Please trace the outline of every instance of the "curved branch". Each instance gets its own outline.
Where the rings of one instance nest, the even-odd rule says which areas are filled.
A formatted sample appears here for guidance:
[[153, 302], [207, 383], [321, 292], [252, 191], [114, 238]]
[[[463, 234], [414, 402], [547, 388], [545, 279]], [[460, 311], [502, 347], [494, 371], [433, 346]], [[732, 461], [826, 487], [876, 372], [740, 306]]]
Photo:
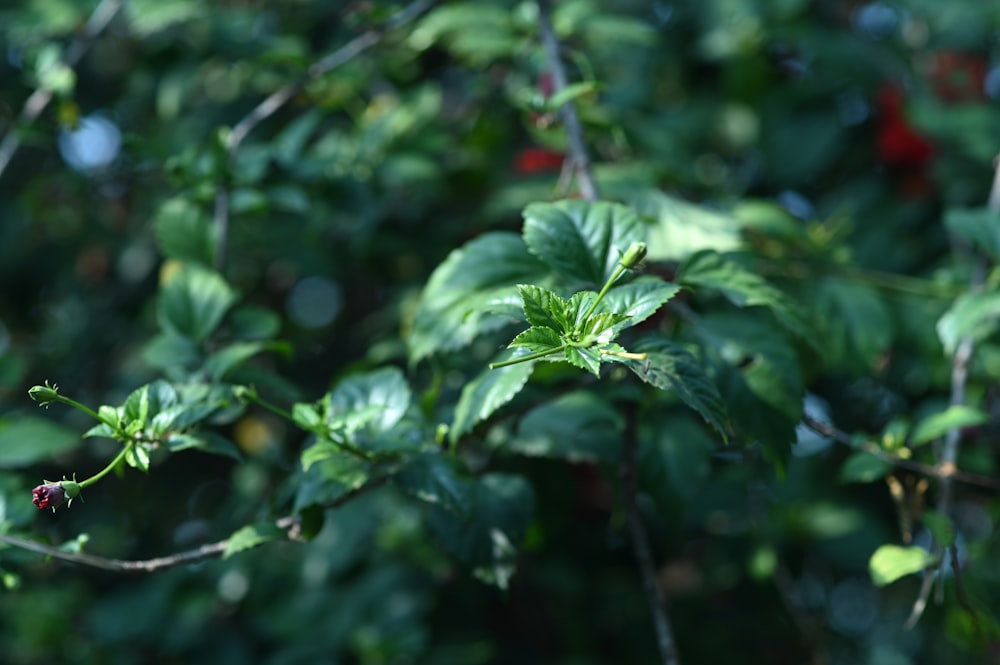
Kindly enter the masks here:
[[[579, 181], [581, 194], [585, 200], [593, 201], [599, 198], [598, 190], [591, 171], [591, 165], [584, 140], [582, 126], [573, 101], [569, 100], [559, 108], [567, 133], [569, 157]], [[560, 55], [560, 45], [555, 34], [551, 18], [551, 5], [549, 0], [538, 0], [540, 37], [546, 52], [553, 83], [553, 96], [567, 87], [567, 76]]]
[[[387, 32], [413, 21], [435, 4], [437, 0], [417, 0], [380, 26], [369, 30], [312, 64], [303, 75], [274, 92], [262, 101], [235, 125], [226, 139], [227, 174], [232, 169], [238, 150], [246, 138], [260, 123], [269, 118], [303, 90], [309, 82], [349, 62], [380, 42]], [[214, 217], [218, 244], [214, 263], [217, 270], [221, 270], [225, 263], [228, 232], [230, 201], [228, 183], [220, 183], [216, 193]]]
[[[41, 114], [53, 98], [53, 92], [45, 88], [37, 88], [27, 99], [17, 120], [9, 126], [0, 144], [0, 175], [1, 177], [20, 145], [20, 139], [17, 133], [17, 128], [32, 124]], [[103, 32], [122, 6], [122, 0], [104, 0], [94, 11], [88, 20], [82, 32], [70, 45], [63, 60], [64, 64], [71, 68], [75, 66], [90, 48], [96, 38]]]
[[[83, 553], [74, 553], [26, 539], [0, 534], [0, 542], [5, 544], [76, 564], [121, 573], [149, 573], [186, 564], [194, 563], [221, 555], [227, 549], [230, 538], [200, 546], [194, 549], [166, 556], [143, 560], [124, 560]], [[323, 509], [333, 509], [341, 506], [355, 498], [387, 483], [390, 477], [386, 476], [371, 480], [335, 499], [321, 505]], [[273, 523], [279, 528], [286, 531], [293, 529], [299, 520], [294, 514], [277, 520]]]

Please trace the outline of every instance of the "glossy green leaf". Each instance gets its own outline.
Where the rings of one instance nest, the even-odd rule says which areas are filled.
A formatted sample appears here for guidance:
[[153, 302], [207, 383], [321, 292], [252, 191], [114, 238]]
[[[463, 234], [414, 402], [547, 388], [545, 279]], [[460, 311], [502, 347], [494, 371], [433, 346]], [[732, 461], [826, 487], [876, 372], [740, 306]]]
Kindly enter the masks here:
[[726, 440], [728, 435], [726, 406], [715, 384], [692, 354], [668, 340], [654, 337], [646, 337], [633, 344], [633, 350], [638, 353], [647, 353], [647, 358], [643, 360], [609, 358], [626, 365], [643, 381], [660, 389], [674, 392], [685, 404], [696, 412]]
[[678, 285], [652, 277], [641, 277], [630, 282], [612, 289], [605, 295], [598, 307], [598, 311], [626, 314], [629, 318], [616, 325], [616, 331], [631, 327], [646, 320], [677, 294], [681, 290]]
[[485, 369], [474, 379], [464, 386], [456, 408], [453, 422], [449, 430], [449, 439], [453, 444], [463, 435], [470, 431], [479, 422], [487, 418], [516, 396], [527, 382], [533, 370], [533, 362], [523, 362], [495, 369]]
[[874, 552], [869, 561], [869, 570], [872, 581], [876, 586], [885, 586], [907, 575], [920, 572], [933, 563], [933, 558], [927, 550], [917, 546], [905, 547], [894, 545], [882, 545]]
[[865, 452], [856, 452], [846, 459], [839, 472], [840, 481], [846, 483], [869, 483], [882, 479], [894, 468], [892, 464]]
[[555, 331], [566, 331], [566, 301], [557, 294], [544, 288], [532, 285], [518, 285], [518, 290], [522, 299], [526, 319], [530, 325], [549, 328]]
[[979, 409], [964, 405], [952, 405], [943, 411], [927, 417], [916, 424], [911, 435], [911, 444], [917, 446], [931, 441], [945, 435], [950, 429], [958, 429], [980, 425], [989, 421], [989, 416]]
[[598, 351], [592, 348], [587, 348], [567, 347], [564, 351], [564, 357], [567, 362], [576, 367], [588, 371], [596, 376], [599, 376], [602, 357]]
[[983, 341], [995, 333], [1000, 327], [1000, 292], [995, 287], [967, 293], [957, 298], [949, 309], [940, 319], [937, 324], [938, 335], [947, 353], [953, 355], [961, 339], [968, 338], [975, 342]]
[[620, 459], [621, 441], [623, 422], [621, 414], [606, 400], [591, 392], [577, 391], [559, 397], [530, 411], [520, 420], [516, 436], [506, 444], [510, 450], [526, 456], [564, 459], [575, 462], [588, 461], [614, 462]]
[[410, 361], [415, 362], [434, 354], [464, 347], [477, 337], [523, 318], [522, 303], [516, 284], [544, 284], [549, 272], [545, 265], [529, 253], [521, 237], [508, 233], [486, 233], [454, 252], [434, 271], [423, 292], [420, 304], [407, 339]]
[[125, 462], [130, 466], [144, 472], [149, 472], [150, 460], [149, 452], [145, 445], [139, 444], [131, 444], [128, 448], [125, 454]]
[[285, 532], [272, 522], [259, 522], [242, 527], [229, 537], [222, 555], [223, 559], [227, 559], [237, 553], [251, 549], [265, 543], [286, 538]]
[[237, 294], [216, 272], [189, 264], [181, 267], [176, 273], [171, 275], [162, 287], [159, 295], [157, 312], [160, 325], [168, 331], [201, 342], [214, 332], [229, 309], [237, 301]]
[[563, 344], [562, 339], [559, 333], [551, 328], [543, 327], [531, 327], [517, 335], [507, 347], [520, 347], [525, 348], [532, 352], [536, 352], [559, 348]]
[[574, 200], [529, 205], [524, 212], [524, 240], [531, 252], [555, 270], [578, 283], [600, 286], [615, 272], [622, 254], [632, 243], [644, 240], [645, 229], [637, 214], [626, 206], [605, 202], [590, 202]]
[[0, 468], [12, 469], [26, 467], [36, 463], [53, 459], [78, 447], [82, 442], [82, 436], [74, 430], [45, 419], [25, 415], [15, 418], [0, 418]]
[[723, 252], [736, 250], [742, 246], [741, 229], [742, 225], [736, 217], [729, 213], [686, 201], [652, 189], [629, 199], [637, 211], [651, 217], [654, 222], [648, 232], [648, 259], [656, 261], [681, 261], [698, 252], [708, 250]]
[[350, 376], [339, 383], [327, 396], [327, 420], [330, 425], [336, 427], [344, 427], [350, 431], [367, 428], [377, 432], [385, 431], [394, 426], [403, 416], [410, 403], [411, 395], [409, 387], [401, 371], [394, 367], [386, 367], [366, 373]]
[[683, 285], [716, 290], [738, 307], [763, 306], [769, 308], [786, 329], [808, 342], [814, 342], [812, 332], [799, 308], [784, 294], [764, 279], [714, 251], [702, 251], [691, 256], [681, 267], [677, 281]]

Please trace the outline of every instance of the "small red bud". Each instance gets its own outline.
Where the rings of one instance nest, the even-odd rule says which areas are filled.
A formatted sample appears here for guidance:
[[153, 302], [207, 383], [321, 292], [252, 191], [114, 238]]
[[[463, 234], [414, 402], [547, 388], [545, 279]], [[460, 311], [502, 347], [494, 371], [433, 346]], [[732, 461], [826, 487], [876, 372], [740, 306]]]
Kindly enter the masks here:
[[66, 492], [60, 483], [46, 483], [33, 489], [33, 503], [41, 510], [52, 507], [53, 511], [66, 500]]

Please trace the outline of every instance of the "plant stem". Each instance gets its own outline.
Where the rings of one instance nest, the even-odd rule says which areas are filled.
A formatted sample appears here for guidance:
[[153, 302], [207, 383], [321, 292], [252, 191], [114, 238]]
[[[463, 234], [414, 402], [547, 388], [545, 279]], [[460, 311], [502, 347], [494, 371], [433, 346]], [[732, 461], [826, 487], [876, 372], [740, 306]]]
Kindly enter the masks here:
[[623, 266], [619, 264], [616, 270], [610, 278], [606, 282], [590, 307], [580, 321], [582, 323], [587, 321], [596, 309], [599, 304], [608, 291], [617, 280], [627, 269]]
[[119, 428], [118, 423], [107, 420], [100, 414], [87, 406], [61, 394], [56, 395], [55, 400], [75, 408], [89, 415], [99, 422], [103, 423], [118, 432]]
[[503, 361], [489, 364], [489, 369], [496, 369], [520, 363], [534, 360], [563, 351], [568, 347], [567, 343], [561, 346], [532, 353]]
[[119, 464], [128, 452], [130, 446], [136, 444], [129, 444], [124, 446], [115, 458], [102, 470], [93, 476], [79, 483], [80, 488], [82, 489], [94, 484], [100, 480]]

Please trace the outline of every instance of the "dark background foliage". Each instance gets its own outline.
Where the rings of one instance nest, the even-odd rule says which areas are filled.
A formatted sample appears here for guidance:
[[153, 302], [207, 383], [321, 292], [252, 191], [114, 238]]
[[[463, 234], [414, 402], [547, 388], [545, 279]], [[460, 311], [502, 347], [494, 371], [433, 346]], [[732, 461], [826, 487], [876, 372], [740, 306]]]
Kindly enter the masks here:
[[[650, 221], [648, 274], [677, 278], [698, 250], [714, 250], [778, 288], [795, 308], [737, 307], [695, 282], [645, 326], [697, 348], [727, 406], [733, 441], [729, 445], [676, 400], [620, 380], [583, 407], [595, 420], [575, 430], [534, 407], [595, 386], [560, 365], [543, 365], [512, 405], [459, 441], [467, 471], [528, 479], [519, 505], [531, 514], [507, 589], [485, 584], [453, 554], [437, 513], [390, 485], [327, 512], [324, 528], [309, 542], [272, 542], [233, 556], [134, 577], [53, 561], [12, 546], [0, 551], [0, 660], [6, 663], [616, 663], [659, 663], [650, 614], [628, 538], [617, 449], [602, 437], [619, 429], [620, 403], [639, 404], [639, 500], [683, 663], [897, 663], [988, 662], [996, 647], [995, 490], [959, 483], [950, 509], [966, 566], [912, 631], [903, 628], [922, 583], [918, 574], [880, 588], [869, 579], [869, 560], [880, 545], [930, 537], [919, 517], [938, 497], [936, 484], [904, 465], [851, 464], [852, 451], [800, 425], [802, 412], [868, 438], [895, 455], [910, 431], [911, 458], [933, 466], [936, 448], [913, 446], [911, 426], [948, 405], [952, 366], [935, 326], [973, 280], [991, 290], [988, 241], [970, 243], [965, 218], [987, 205], [1000, 129], [999, 8], [980, 1], [841, 2], [832, 0], [556, 2], [554, 21], [581, 118], [602, 198], [627, 203]], [[220, 242], [226, 251], [221, 271], [246, 309], [231, 331], [260, 330], [287, 342], [242, 364], [228, 377], [282, 404], [315, 400], [348, 375], [387, 366], [400, 368], [431, 423], [451, 423], [461, 391], [509, 339], [487, 332], [468, 346], [415, 359], [407, 346], [428, 278], [453, 250], [491, 230], [520, 233], [525, 205], [577, 195], [563, 168], [568, 132], [551, 106], [552, 70], [538, 39], [538, 10], [532, 2], [442, 2], [404, 26], [379, 33], [380, 42], [306, 85], [248, 136], [227, 167], [225, 135], [262, 100], [350, 41], [397, 15], [405, 5], [388, 2], [130, 0], [97, 36], [85, 33], [88, 17], [115, 2], [10, 0], [0, 7], [0, 129], [20, 147], [0, 175], [0, 509], [3, 531], [114, 558], [147, 559], [223, 539], [247, 523], [281, 516], [309, 480], [298, 459], [309, 437], [265, 408], [246, 407], [216, 428], [240, 450], [240, 459], [189, 451], [156, 459], [149, 475], [130, 468], [92, 488], [70, 509], [38, 513], [27, 499], [39, 479], [96, 473], [117, 452], [115, 441], [79, 438], [94, 423], [61, 404], [40, 412], [26, 391], [47, 379], [84, 405], [119, 404], [141, 384], [188, 375], [181, 350], [163, 342], [157, 296], [184, 257], [212, 264]], [[989, 417], [995, 413], [996, 346], [991, 301], [959, 333], [978, 335], [967, 399]], [[961, 468], [984, 477], [996, 473], [994, 420], [963, 430]], [[53, 90], [52, 103], [28, 123], [18, 116], [36, 90]], [[223, 240], [212, 229], [220, 187], [229, 192], [229, 229]], [[562, 453], [534, 454], [530, 436], [550, 425]], [[61, 67], [76, 43], [88, 48], [74, 67]]]

